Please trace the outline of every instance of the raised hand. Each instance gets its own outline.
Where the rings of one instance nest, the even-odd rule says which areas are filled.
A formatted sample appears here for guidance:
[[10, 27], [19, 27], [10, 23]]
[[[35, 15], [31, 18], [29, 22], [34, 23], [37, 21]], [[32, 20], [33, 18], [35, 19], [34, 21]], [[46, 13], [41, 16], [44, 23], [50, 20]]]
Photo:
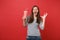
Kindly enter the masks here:
[[48, 14], [47, 12], [46, 12], [43, 17], [44, 18], [46, 18]]
[[48, 14], [47, 11], [43, 16], [40, 17], [45, 18], [46, 18]]
[[26, 10], [25, 9], [24, 14], [22, 19], [26, 19], [28, 11]]

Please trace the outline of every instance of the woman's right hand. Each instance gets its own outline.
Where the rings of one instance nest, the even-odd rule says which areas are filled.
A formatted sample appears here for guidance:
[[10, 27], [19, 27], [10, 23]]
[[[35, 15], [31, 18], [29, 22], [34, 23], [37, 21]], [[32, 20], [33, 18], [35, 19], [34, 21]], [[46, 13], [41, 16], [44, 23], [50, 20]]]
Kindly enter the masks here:
[[26, 19], [28, 11], [26, 10], [25, 9], [24, 14], [22, 18], [22, 19]]

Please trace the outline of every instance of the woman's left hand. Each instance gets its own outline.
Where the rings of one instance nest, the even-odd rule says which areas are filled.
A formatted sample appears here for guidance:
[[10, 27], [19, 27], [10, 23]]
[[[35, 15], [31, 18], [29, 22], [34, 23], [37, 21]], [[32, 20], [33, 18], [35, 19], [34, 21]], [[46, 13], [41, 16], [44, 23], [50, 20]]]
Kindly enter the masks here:
[[48, 14], [47, 11], [43, 16], [40, 17], [45, 18], [46, 18]]

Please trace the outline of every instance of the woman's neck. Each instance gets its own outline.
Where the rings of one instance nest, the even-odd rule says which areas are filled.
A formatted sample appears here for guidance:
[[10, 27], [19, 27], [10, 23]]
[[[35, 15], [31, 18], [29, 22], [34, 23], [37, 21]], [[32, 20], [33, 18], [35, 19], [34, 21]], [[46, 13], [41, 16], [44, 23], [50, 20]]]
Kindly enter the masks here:
[[38, 19], [37, 18], [34, 14], [34, 19]]

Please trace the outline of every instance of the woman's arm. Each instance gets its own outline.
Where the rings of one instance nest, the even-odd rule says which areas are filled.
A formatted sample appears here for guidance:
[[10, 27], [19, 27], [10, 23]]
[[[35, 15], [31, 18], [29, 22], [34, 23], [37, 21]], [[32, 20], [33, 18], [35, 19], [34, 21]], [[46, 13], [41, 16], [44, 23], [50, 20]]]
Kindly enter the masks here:
[[24, 14], [22, 18], [23, 22], [23, 26], [25, 27], [26, 26], [27, 16], [27, 12], [29, 11], [24, 11]]
[[26, 24], [26, 19], [27, 18], [23, 19], [23, 25], [25, 28]]
[[44, 20], [40, 23], [40, 25], [41, 30], [44, 30], [45, 22], [46, 18], [48, 14], [46, 13], [47, 14], [43, 14], [45, 15], [40, 17]]

